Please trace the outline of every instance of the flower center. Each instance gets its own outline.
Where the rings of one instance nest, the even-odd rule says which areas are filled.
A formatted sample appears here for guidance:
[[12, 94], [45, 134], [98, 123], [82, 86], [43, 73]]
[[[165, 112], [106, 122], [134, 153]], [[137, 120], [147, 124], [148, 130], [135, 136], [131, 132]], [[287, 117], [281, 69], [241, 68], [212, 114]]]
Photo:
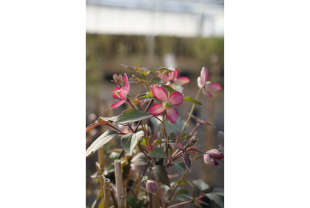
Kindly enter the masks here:
[[163, 103], [163, 105], [166, 109], [170, 109], [172, 107], [171, 103], [167, 100], [166, 99]]

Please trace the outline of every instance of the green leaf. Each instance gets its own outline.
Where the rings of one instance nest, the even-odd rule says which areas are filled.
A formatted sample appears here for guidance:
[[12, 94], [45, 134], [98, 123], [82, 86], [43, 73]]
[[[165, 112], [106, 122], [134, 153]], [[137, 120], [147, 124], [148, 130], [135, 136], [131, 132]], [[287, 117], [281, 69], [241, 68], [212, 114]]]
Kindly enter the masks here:
[[179, 133], [179, 132], [176, 125], [171, 123], [169, 120], [165, 119], [164, 118], [163, 123], [164, 125], [167, 133], [168, 135], [174, 132]]
[[214, 193], [206, 193], [208, 194], [204, 194], [212, 201], [213, 201], [222, 208], [224, 208], [224, 203], [221, 197]]
[[151, 80], [149, 84], [152, 83], [159, 84], [161, 84], [166, 83], [159, 78], [155, 78]]
[[218, 135], [220, 139], [224, 142], [224, 133], [225, 132], [219, 131]]
[[167, 158], [168, 156], [166, 154], [163, 150], [164, 149], [159, 148], [155, 148], [149, 152], [148, 156], [155, 158]]
[[164, 143], [164, 139], [161, 139], [159, 138], [155, 140], [152, 145], [154, 145], [160, 143]]
[[144, 72], [142, 73], [149, 72], [150, 72], [156, 75], [157, 75], [157, 71], [153, 69], [149, 68], [142, 68], [142, 70], [137, 71], [140, 73]]
[[153, 180], [156, 180], [169, 187], [170, 187], [170, 183], [167, 172], [163, 166], [161, 165], [156, 165], [153, 167], [152, 168], [150, 172], [150, 175]]
[[185, 170], [186, 172], [186, 167], [184, 163], [182, 162], [176, 162], [173, 164], [175, 169], [182, 174], [184, 174]]
[[139, 166], [140, 165], [146, 165], [148, 161], [148, 158], [141, 152], [139, 153], [135, 156], [132, 158], [131, 162], [135, 165]]
[[180, 141], [183, 141], [189, 137], [189, 135], [187, 134], [182, 134], [181, 139], [180, 137]]
[[175, 90], [169, 86], [167, 85], [163, 85], [163, 87], [167, 90], [172, 93], [176, 91]]
[[213, 193], [214, 193], [220, 196], [224, 197], [224, 189], [220, 188], [214, 188], [212, 192]]
[[134, 109], [128, 109], [124, 111], [123, 111], [122, 115], [121, 115], [117, 118], [115, 122], [117, 123], [124, 124], [131, 123], [133, 122], [143, 120], [152, 117], [152, 115], [146, 112], [140, 110]]
[[179, 185], [183, 185], [183, 184], [192, 186], [194, 185], [190, 182], [183, 179], [179, 182]]
[[193, 180], [194, 185], [201, 191], [206, 191], [210, 186], [201, 179], [197, 179], [199, 180]]
[[118, 133], [117, 131], [112, 130], [108, 130], [96, 139], [90, 146], [86, 151], [86, 156], [87, 156], [92, 153], [93, 153], [101, 147], [103, 146], [115, 137]]
[[136, 146], [138, 141], [142, 141], [142, 137], [144, 136], [144, 132], [142, 131], [140, 131], [136, 133], [129, 133], [125, 135], [121, 138], [121, 144], [124, 148], [125, 150], [128, 154], [130, 157], [132, 154], [132, 152], [135, 147]]
[[151, 90], [148, 94], [142, 97], [139, 97], [139, 99], [150, 98], [154, 98], [154, 96], [152, 91]]
[[177, 192], [176, 193], [176, 194], [180, 194], [186, 197], [191, 199], [192, 198], [189, 194], [187, 190], [183, 189], [181, 189]]
[[130, 66], [122, 64], [121, 65], [126, 68], [137, 72], [137, 71], [141, 70], [141, 68]]
[[142, 83], [146, 81], [136, 76], [132, 76], [129, 80], [129, 83]]
[[92, 208], [94, 208], [97, 202], [100, 198], [103, 192], [101, 189], [100, 191], [97, 195], [97, 197], [95, 201], [93, 203], [91, 207]]
[[140, 208], [143, 207], [144, 203], [145, 203], [145, 199], [143, 199], [139, 201], [136, 207], [136, 208]]
[[117, 118], [117, 116], [109, 117], [103, 117], [99, 116], [100, 119], [107, 121], [115, 122], [115, 121]]
[[221, 145], [219, 145], [219, 147], [223, 154], [224, 156], [224, 147]]
[[109, 164], [111, 165], [107, 166], [106, 170], [109, 174], [109, 172], [114, 172], [115, 169], [114, 164]]
[[134, 196], [128, 195], [130, 196], [126, 196], [126, 200], [130, 203], [129, 204], [132, 208], [136, 208], [136, 198]]
[[195, 104], [202, 105], [200, 102], [188, 96], [186, 96], [185, 98], [184, 96], [184, 101], [190, 102]]

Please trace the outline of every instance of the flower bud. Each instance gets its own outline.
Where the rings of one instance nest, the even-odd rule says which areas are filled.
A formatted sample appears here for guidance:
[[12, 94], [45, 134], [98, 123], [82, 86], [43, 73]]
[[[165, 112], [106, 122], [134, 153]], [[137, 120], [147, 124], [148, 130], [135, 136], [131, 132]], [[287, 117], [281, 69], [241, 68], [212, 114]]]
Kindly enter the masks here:
[[207, 165], [208, 164], [216, 166], [218, 165], [217, 161], [216, 161], [212, 158], [211, 158], [209, 154], [204, 154], [204, 161]]
[[213, 158], [216, 159], [222, 159], [223, 158], [223, 154], [218, 150], [216, 149], [212, 149], [206, 152], [207, 153]]
[[155, 191], [159, 189], [158, 185], [155, 181], [151, 180], [147, 180], [146, 184], [146, 188], [148, 192], [156, 194], [155, 193], [157, 192]]

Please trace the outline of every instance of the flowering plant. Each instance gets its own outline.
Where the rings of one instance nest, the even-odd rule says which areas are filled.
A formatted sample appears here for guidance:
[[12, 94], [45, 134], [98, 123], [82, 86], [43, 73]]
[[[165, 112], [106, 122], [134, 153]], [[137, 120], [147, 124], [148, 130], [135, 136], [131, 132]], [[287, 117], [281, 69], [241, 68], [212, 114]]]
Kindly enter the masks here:
[[[102, 197], [99, 207], [109, 207], [111, 197], [114, 207], [131, 207], [135, 208], [148, 207], [176, 207], [183, 204], [192, 203], [199, 207], [205, 203], [202, 198], [207, 197], [223, 208], [223, 192], [218, 190], [213, 193], [205, 193], [207, 185], [201, 179], [191, 182], [184, 179], [185, 175], [190, 172], [192, 163], [201, 158], [206, 164], [218, 166], [217, 160], [221, 160], [224, 156], [224, 141], [219, 145], [219, 149], [214, 149], [204, 152], [193, 146], [198, 140], [195, 130], [201, 125], [215, 127], [210, 123], [192, 115], [196, 105], [202, 105], [198, 100], [200, 92], [212, 98], [212, 93], [222, 90], [220, 84], [208, 81], [209, 73], [207, 68], [203, 67], [200, 75], [197, 79], [198, 91], [196, 98], [183, 95], [183, 85], [191, 81], [186, 77], [178, 77], [179, 69], [175, 67], [154, 69], [146, 68], [140, 68], [123, 65], [127, 69], [133, 70], [136, 74], [128, 80], [127, 74], [121, 75], [114, 75], [112, 82], [117, 84], [112, 93], [112, 97], [118, 100], [110, 108], [116, 108], [127, 102], [129, 108], [120, 115], [112, 117], [99, 117], [97, 121], [86, 128], [87, 132], [99, 125], [105, 125], [110, 128], [93, 142], [86, 151], [86, 156], [89, 156], [109, 142], [116, 136], [120, 137], [122, 150], [111, 152], [110, 158], [115, 162], [104, 168], [97, 164], [97, 172], [91, 177], [97, 177], [105, 181], [101, 188], [96, 201]], [[184, 121], [178, 117], [178, 112], [175, 106], [181, 105], [184, 101], [193, 103], [188, 118]], [[133, 97], [130, 94], [130, 84], [142, 83], [148, 91], [144, 94]], [[172, 177], [167, 174], [170, 167], [174, 167], [182, 176], [176, 182], [169, 182]], [[194, 190], [192, 196], [184, 189], [178, 187], [183, 184], [199, 188], [201, 192], [196, 196]], [[196, 121], [196, 126], [188, 133], [184, 132], [191, 117]], [[181, 195], [190, 200], [171, 205], [173, 202], [181, 200], [174, 195]], [[157, 77], [148, 81], [147, 76], [154, 73]], [[224, 133], [219, 131], [219, 137], [224, 140]]]

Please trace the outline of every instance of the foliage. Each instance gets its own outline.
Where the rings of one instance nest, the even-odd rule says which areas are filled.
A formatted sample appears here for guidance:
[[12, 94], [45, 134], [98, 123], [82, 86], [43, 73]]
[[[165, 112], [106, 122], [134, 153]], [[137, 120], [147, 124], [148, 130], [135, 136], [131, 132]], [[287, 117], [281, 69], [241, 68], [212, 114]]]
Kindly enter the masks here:
[[[158, 198], [166, 208], [173, 201], [182, 201], [182, 203], [193, 203], [199, 207], [204, 203], [200, 198], [207, 197], [223, 208], [223, 192], [219, 189], [211, 193], [205, 193], [210, 186], [200, 179], [191, 182], [184, 179], [187, 172], [191, 172], [192, 163], [196, 160], [202, 158], [206, 164], [217, 166], [217, 160], [221, 160], [224, 156], [224, 133], [219, 131], [219, 137], [223, 143], [219, 145], [219, 149], [214, 149], [204, 152], [193, 146], [199, 140], [194, 133], [199, 125], [203, 125], [209, 128], [214, 126], [208, 122], [192, 115], [195, 105], [202, 105], [198, 100], [201, 91], [212, 99], [212, 94], [222, 89], [219, 83], [208, 82], [209, 74], [207, 67], [203, 67], [197, 80], [198, 92], [195, 99], [183, 95], [181, 85], [187, 84], [190, 80], [186, 77], [178, 77], [179, 69], [174, 67], [154, 69], [121, 65], [137, 74], [128, 80], [127, 75], [114, 75], [112, 81], [118, 86], [113, 90], [112, 97], [118, 100], [110, 108], [116, 108], [122, 105], [128, 104], [128, 108], [119, 115], [111, 117], [99, 117], [97, 121], [86, 128], [86, 133], [98, 126], [104, 125], [110, 128], [95, 140], [86, 151], [86, 156], [90, 156], [117, 136], [121, 138], [120, 142], [123, 149], [122, 153], [112, 151], [110, 157], [112, 161], [120, 158], [124, 183], [126, 190], [126, 199], [130, 207], [138, 208], [150, 206], [152, 195], [159, 189], [165, 193], [166, 198]], [[110, 179], [113, 185], [116, 176], [113, 175], [117, 167], [113, 163], [106, 166], [106, 170], [103, 172], [99, 163], [96, 173], [92, 175], [93, 179], [102, 177]], [[193, 103], [192, 108], [186, 121], [181, 120], [174, 106], [182, 105], [184, 101]], [[131, 97], [130, 84], [143, 84], [147, 92], [142, 96]], [[183, 175], [175, 182], [170, 182], [171, 177], [167, 172], [171, 166]], [[189, 133], [184, 133], [191, 116], [198, 123]], [[193, 193], [189, 193], [187, 190], [178, 188], [181, 184], [193, 187]], [[121, 192], [112, 187], [113, 191], [112, 197]], [[155, 74], [158, 78], [147, 79], [149, 74]], [[200, 192], [198, 196], [195, 195], [194, 188], [198, 188]], [[144, 189], [140, 189], [144, 181], [147, 181]], [[182, 196], [191, 200], [187, 202], [183, 200]], [[147, 198], [143, 192], [149, 193]], [[95, 203], [99, 200], [100, 192]], [[180, 158], [182, 162], [176, 162]], [[103, 199], [99, 204], [103, 204]]]

